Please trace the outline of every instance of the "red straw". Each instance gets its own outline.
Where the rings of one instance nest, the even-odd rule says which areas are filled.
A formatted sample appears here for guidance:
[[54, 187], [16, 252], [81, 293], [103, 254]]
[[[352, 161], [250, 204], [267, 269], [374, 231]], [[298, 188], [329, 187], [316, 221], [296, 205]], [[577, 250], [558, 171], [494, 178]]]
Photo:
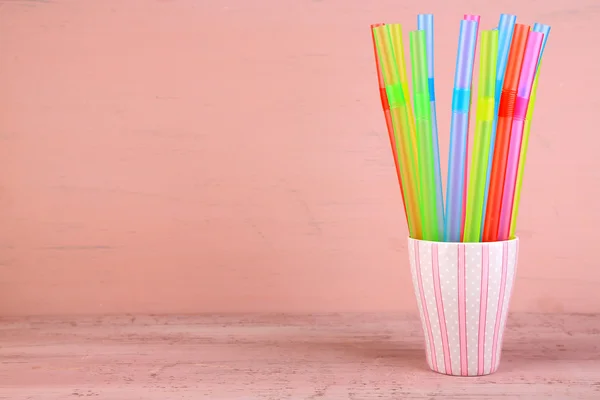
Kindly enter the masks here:
[[521, 24], [516, 24], [510, 49], [504, 83], [500, 100], [496, 138], [494, 149], [487, 207], [486, 212], [483, 236], [483, 242], [497, 241], [503, 192], [508, 156], [513, 117], [519, 79], [529, 33], [531, 27]]

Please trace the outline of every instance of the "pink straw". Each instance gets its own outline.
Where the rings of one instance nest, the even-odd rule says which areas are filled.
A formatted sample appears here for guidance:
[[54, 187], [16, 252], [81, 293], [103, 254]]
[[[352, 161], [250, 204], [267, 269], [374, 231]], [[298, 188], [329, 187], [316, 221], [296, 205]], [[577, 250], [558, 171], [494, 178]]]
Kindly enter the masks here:
[[519, 160], [524, 127], [524, 122], [526, 115], [533, 83], [537, 67], [540, 52], [544, 36], [542, 32], [535, 32], [531, 31], [528, 36], [523, 62], [519, 78], [518, 88], [512, 124], [504, 185], [502, 196], [502, 200], [498, 232], [498, 240], [509, 240], [509, 236], [512, 213], [512, 209], [515, 191]]

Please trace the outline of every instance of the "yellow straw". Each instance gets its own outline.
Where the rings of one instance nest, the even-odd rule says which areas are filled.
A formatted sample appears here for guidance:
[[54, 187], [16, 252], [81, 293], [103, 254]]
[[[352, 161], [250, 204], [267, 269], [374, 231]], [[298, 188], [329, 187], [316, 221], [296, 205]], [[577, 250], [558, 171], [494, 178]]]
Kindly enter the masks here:
[[534, 109], [538, 84], [538, 79], [540, 71], [541, 62], [537, 70], [532, 89], [529, 105], [527, 110], [521, 147], [518, 165], [518, 173], [516, 183], [515, 193], [513, 203], [513, 208], [509, 233], [509, 239], [515, 238], [516, 224], [519, 208], [523, 178], [524, 170], [526, 159], [531, 127], [532, 116]]
[[478, 96], [476, 114], [476, 121], [473, 146], [473, 150], [471, 154], [471, 164], [465, 211], [464, 242], [480, 242], [483, 213], [483, 205], [485, 194], [485, 185], [489, 151], [494, 119], [494, 105], [498, 47], [498, 30], [483, 30], [481, 34], [481, 44], [479, 68]]
[[[404, 54], [402, 29], [401, 24], [390, 24], [387, 25], [391, 38], [392, 46], [396, 63], [398, 70], [399, 79], [407, 106], [408, 116], [409, 120], [410, 134], [414, 155], [418, 154], [418, 143], [415, 120], [408, 83], [408, 77]], [[418, 159], [415, 157], [415, 172], [418, 171]], [[420, 185], [418, 181], [417, 179], [417, 185]]]

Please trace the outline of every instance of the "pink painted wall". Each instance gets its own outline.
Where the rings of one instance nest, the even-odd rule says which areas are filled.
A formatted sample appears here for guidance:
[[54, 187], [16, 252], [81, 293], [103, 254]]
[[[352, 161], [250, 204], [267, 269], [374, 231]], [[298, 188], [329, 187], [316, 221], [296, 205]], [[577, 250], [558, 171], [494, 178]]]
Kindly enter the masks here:
[[435, 12], [437, 24], [437, 85], [443, 150], [448, 148], [449, 110], [459, 20], [463, 13], [482, 13], [484, 29], [494, 27], [500, 12], [516, 12], [522, 22], [544, 22], [554, 27], [546, 53], [530, 147], [520, 220], [521, 258], [512, 310], [600, 312], [600, 273], [596, 250], [600, 220], [597, 203], [600, 172], [597, 134], [592, 124], [598, 109], [598, 75], [594, 47], [600, 22], [600, 8], [595, 0], [497, 1], [488, 7], [468, 0], [427, 2], [335, 0], [310, 1], [244, 0], [30, 1], [0, 0], [0, 315], [74, 313], [252, 311], [415, 310], [408, 265], [402, 209], [379, 100], [368, 25], [376, 21], [402, 21], [407, 29], [415, 29], [417, 12]]

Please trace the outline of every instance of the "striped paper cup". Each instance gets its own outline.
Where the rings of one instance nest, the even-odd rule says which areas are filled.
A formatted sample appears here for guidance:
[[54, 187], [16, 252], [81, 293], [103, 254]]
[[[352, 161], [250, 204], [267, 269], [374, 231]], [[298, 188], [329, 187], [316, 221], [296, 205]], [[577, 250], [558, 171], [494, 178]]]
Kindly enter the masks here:
[[518, 255], [518, 239], [486, 243], [450, 243], [422, 241], [409, 238], [409, 254], [413, 283], [424, 333], [427, 363], [432, 370], [443, 374], [459, 376], [478, 376], [490, 374], [496, 371], [499, 365], [504, 331], [515, 274]]

